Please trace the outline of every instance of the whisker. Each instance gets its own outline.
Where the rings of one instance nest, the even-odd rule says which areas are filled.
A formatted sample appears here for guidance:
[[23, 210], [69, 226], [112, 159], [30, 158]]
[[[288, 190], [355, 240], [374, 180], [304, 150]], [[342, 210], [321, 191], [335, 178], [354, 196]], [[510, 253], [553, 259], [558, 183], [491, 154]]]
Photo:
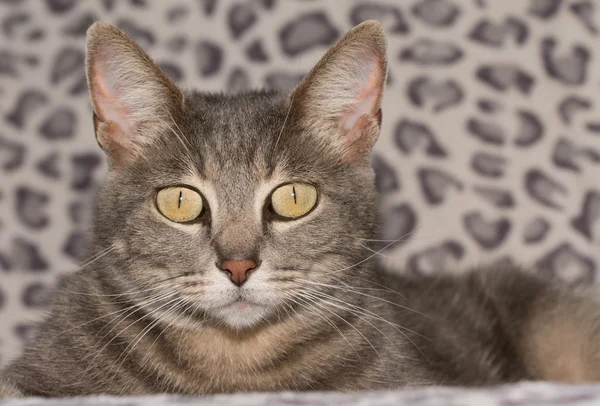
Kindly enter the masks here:
[[399, 349], [393, 341], [376, 326], [372, 323], [363, 317], [359, 312], [355, 311], [343, 306], [341, 306], [319, 297], [312, 292], [303, 292], [313, 296], [317, 299], [320, 299], [324, 303], [328, 304], [341, 310], [347, 311], [359, 318], [368, 324], [377, 331], [393, 345], [394, 347], [400, 351]]
[[378, 300], [392, 305], [414, 313], [418, 314], [427, 318], [431, 320], [431, 317], [423, 313], [416, 310], [388, 300], [372, 295], [362, 292], [351, 290], [345, 289], [340, 286], [321, 283], [308, 280], [304, 279], [298, 279], [298, 280], [315, 285], [337, 289], [341, 289], [347, 292], [352, 292], [360, 295]]
[[[116, 369], [118, 370], [122, 366], [126, 359], [131, 353], [139, 342], [157, 325], [161, 322], [161, 318], [157, 317], [154, 321], [149, 324], [139, 333], [133, 339], [130, 343], [123, 351], [114, 363], [118, 363], [122, 356], [122, 359], [119, 365]], [[186, 305], [182, 298], [177, 298], [176, 303], [169, 308], [163, 315], [163, 318], [177, 311], [181, 306]]]
[[[147, 304], [151, 304], [153, 299], [157, 299], [157, 296], [152, 297], [137, 303], [133, 303], [132, 305], [122, 309], [112, 312], [103, 315], [75, 326], [67, 330], [61, 332], [58, 336], [60, 336], [74, 330], [101, 319], [110, 316], [114, 314], [123, 313], [136, 307], [142, 305]], [[116, 319], [116, 317], [105, 324], [107, 325]], [[172, 289], [169, 291], [175, 293], [175, 289]], [[158, 299], [159, 301], [162, 294], [158, 295]], [[102, 329], [98, 331], [98, 333], [102, 331]], [[116, 302], [110, 302], [114, 304]]]
[[284, 131], [286, 125], [291, 111], [292, 110], [294, 98], [295, 94], [293, 92], [290, 100], [288, 109], [282, 127], [275, 144], [273, 148], [274, 152], [276, 148]]
[[[110, 344], [126, 330], [138, 322], [142, 320], [148, 316], [152, 314], [161, 308], [179, 299], [175, 298], [165, 304], [154, 310], [144, 316], [137, 319], [122, 329], [119, 333], [114, 335], [99, 351], [97, 351], [94, 357], [82, 374], [81, 379], [82, 380], [84, 379], [86, 374], [90, 369], [93, 364], [98, 357]], [[116, 325], [112, 327], [110, 331], [103, 336], [98, 342], [99, 343], [119, 325], [136, 311], [138, 310], [137, 305], [134, 310], [122, 318]], [[177, 292], [173, 292], [169, 297], [177, 294]], [[162, 298], [158, 300], [163, 300]]]
[[315, 306], [308, 303], [303, 299], [302, 299], [304, 303], [299, 302], [295, 299], [301, 299], [296, 297], [297, 298], [288, 297], [289, 300], [316, 315], [323, 320], [337, 331], [343, 339], [344, 339], [354, 352], [356, 356], [360, 358], [360, 356], [354, 347], [351, 343], [338, 327], [325, 315], [319, 310], [315, 308]]
[[363, 244], [358, 244], [362, 247], [366, 249], [375, 254], [392, 261], [398, 261], [398, 259], [382, 253], [375, 250]]
[[418, 347], [416, 343], [407, 336], [407, 334], [400, 330], [405, 330], [409, 332], [419, 336], [431, 342], [433, 341], [425, 336], [412, 330], [400, 325], [391, 322], [373, 312], [356, 305], [346, 302], [340, 299], [322, 292], [317, 291], [313, 289], [312, 293], [322, 295], [331, 299], [352, 307], [366, 315], [368, 315], [377, 319], [392, 326], [406, 338], [423, 356], [429, 362], [431, 362], [422, 350]]
[[[316, 301], [314, 297], [313, 298], [313, 303], [318, 306], [325, 309], [326, 310], [343, 321], [357, 332], [372, 348], [377, 355], [379, 355], [379, 353], [375, 347], [367, 337], [351, 323], [342, 317], [325, 306], [321, 306], [320, 304], [323, 300]], [[304, 299], [310, 300], [310, 296], [307, 296], [303, 294], [300, 294], [300, 296], [306, 298]]]

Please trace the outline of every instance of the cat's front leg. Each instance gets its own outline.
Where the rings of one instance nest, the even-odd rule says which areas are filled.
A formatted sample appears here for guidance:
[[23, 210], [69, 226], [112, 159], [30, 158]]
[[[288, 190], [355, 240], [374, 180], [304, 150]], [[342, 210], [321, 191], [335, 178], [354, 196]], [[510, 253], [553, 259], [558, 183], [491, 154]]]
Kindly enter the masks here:
[[13, 398], [22, 397], [23, 395], [17, 388], [17, 387], [10, 382], [1, 378], [0, 379], [0, 399], [7, 398]]
[[591, 292], [580, 293], [560, 292], [555, 291], [541, 302], [539, 310], [535, 311], [524, 331], [524, 354], [528, 358], [537, 375], [545, 380], [575, 383], [586, 382], [600, 382], [600, 305]]

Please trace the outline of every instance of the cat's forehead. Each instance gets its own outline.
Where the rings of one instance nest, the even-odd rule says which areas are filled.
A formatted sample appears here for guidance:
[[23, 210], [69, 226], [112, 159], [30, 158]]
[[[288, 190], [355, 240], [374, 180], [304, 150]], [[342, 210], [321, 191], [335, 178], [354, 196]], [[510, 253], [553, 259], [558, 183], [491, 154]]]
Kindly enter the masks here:
[[221, 177], [250, 180], [272, 175], [278, 166], [281, 170], [283, 162], [292, 167], [294, 161], [289, 159], [288, 137], [283, 136], [285, 131], [290, 130], [290, 123], [285, 124], [289, 108], [284, 94], [266, 92], [252, 92], [235, 95], [209, 95], [196, 93], [190, 94], [186, 97], [187, 118], [186, 135], [193, 149], [192, 153], [201, 164], [199, 169], [206, 177], [217, 179]]
[[251, 92], [235, 95], [192, 93], [187, 95], [185, 104], [188, 111], [188, 118], [191, 132], [190, 136], [200, 143], [204, 141], [217, 148], [213, 153], [233, 150], [237, 148], [247, 149], [248, 146], [260, 147], [274, 142], [273, 134], [280, 128], [283, 123], [285, 112], [285, 97], [275, 92]]

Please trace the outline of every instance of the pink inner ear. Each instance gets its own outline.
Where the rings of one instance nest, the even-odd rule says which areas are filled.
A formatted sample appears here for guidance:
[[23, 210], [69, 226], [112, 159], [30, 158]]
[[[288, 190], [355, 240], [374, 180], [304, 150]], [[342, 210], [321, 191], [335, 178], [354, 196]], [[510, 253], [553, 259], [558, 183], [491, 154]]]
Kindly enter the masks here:
[[106, 64], [97, 61], [92, 79], [92, 96], [98, 118], [104, 122], [111, 122], [117, 125], [122, 133], [131, 135], [135, 129], [131, 117], [130, 111], [119, 98], [118, 91], [118, 86], [115, 80], [111, 76], [110, 70], [106, 68]]
[[378, 101], [381, 96], [382, 90], [382, 73], [379, 61], [376, 56], [372, 56], [365, 61], [362, 69], [358, 73], [362, 79], [355, 84], [359, 87], [356, 90], [355, 103], [351, 104], [351, 108], [343, 117], [341, 123], [343, 130], [350, 131], [355, 125], [359, 118], [363, 115], [372, 115], [376, 113]]

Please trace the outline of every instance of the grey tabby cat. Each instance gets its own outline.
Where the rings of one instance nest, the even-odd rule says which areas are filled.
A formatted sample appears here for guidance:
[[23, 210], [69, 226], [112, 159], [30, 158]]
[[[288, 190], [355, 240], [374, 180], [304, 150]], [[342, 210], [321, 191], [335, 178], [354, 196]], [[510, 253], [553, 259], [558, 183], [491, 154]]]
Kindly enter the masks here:
[[87, 70], [97, 141], [108, 156], [110, 169], [98, 202], [91, 252], [96, 254], [85, 268], [67, 277], [60, 285], [50, 317], [40, 327], [37, 338], [5, 372], [0, 391], [4, 396], [63, 396], [93, 394], [137, 395], [163, 392], [189, 394], [246, 391], [379, 389], [423, 385], [487, 385], [526, 380], [592, 381], [600, 378], [600, 313], [593, 297], [514, 269], [483, 269], [460, 276], [391, 276], [377, 270], [368, 247], [378, 228], [378, 205], [369, 155], [382, 124], [380, 107], [386, 76], [386, 43], [381, 25], [373, 20], [357, 26], [336, 43], [292, 93], [254, 92], [233, 96], [180, 91], [133, 41], [112, 25], [97, 23], [89, 29], [87, 46]]

